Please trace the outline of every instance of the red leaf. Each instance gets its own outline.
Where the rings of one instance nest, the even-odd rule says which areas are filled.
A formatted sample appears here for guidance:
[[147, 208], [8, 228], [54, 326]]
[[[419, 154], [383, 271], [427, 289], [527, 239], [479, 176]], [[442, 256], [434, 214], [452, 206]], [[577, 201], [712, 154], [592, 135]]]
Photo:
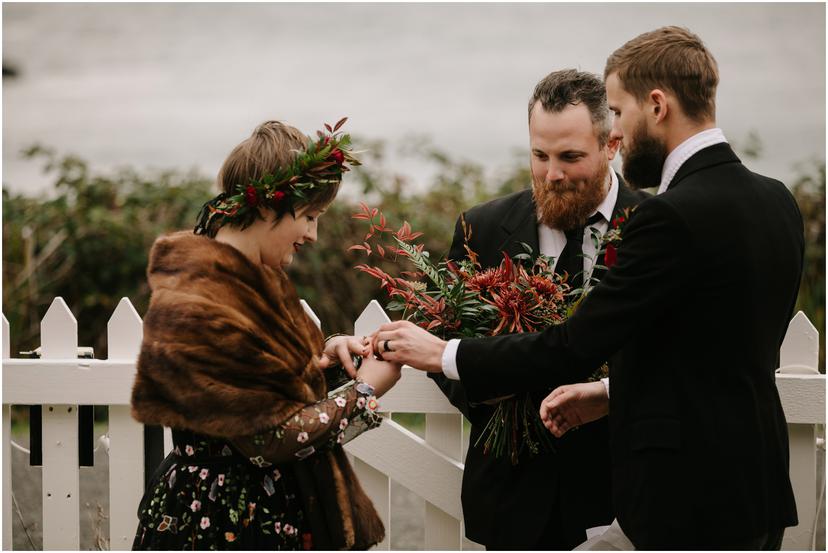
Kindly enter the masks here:
[[329, 124], [325, 123], [324, 126], [328, 131], [330, 133], [334, 132], [333, 131], [333, 130]]
[[335, 125], [334, 127], [334, 131], [339, 130], [340, 127], [346, 122], [348, 118], [346, 117], [344, 117], [338, 121]]
[[350, 247], [349, 246], [348, 251], [356, 250], [360, 250], [365, 251], [366, 249], [364, 246], [360, 245], [354, 245]]
[[377, 247], [377, 251], [381, 257], [384, 257], [385, 253], [385, 251], [383, 247], [379, 244], [377, 244], [376, 249]]
[[352, 219], [367, 220], [371, 219], [370, 218], [368, 215], [364, 214], [357, 213], [352, 215]]

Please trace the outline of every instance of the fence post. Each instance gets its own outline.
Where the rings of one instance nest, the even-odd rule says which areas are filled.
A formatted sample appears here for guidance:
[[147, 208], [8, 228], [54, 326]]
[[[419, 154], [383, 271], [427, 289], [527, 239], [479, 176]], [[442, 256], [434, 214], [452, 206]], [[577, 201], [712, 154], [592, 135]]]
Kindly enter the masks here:
[[[799, 525], [786, 529], [782, 549], [791, 550], [811, 550], [811, 539], [817, 506], [816, 443], [816, 426], [812, 424], [788, 424], [790, 461], [790, 476], [795, 496], [799, 520]], [[801, 310], [792, 318], [780, 351], [780, 373], [810, 373], [818, 374], [819, 335], [817, 330]]]
[[[374, 549], [385, 550], [390, 550], [391, 536], [392, 531], [390, 513], [391, 501], [390, 478], [359, 459], [354, 459], [354, 470], [367, 494], [371, 499], [385, 527], [386, 533], [384, 540], [377, 545]], [[355, 321], [354, 329], [354, 335], [361, 336], [371, 334], [381, 325], [390, 321], [390, 319], [377, 301], [373, 299]]]
[[[11, 550], [13, 545], [12, 530], [12, 498], [11, 461], [11, 405], [3, 404], [2, 409], [3, 428], [2, 432], [3, 436], [3, 512], [3, 533], [2, 546], [3, 550]], [[10, 358], [10, 329], [8, 320], [3, 314], [2, 321], [2, 356], [4, 360]]]
[[[43, 428], [43, 456], [42, 479], [43, 511], [43, 550], [60, 549], [79, 549], [79, 505], [78, 428], [77, 405], [62, 405], [44, 405], [42, 422]], [[42, 359], [56, 359], [77, 360], [77, 322], [63, 299], [56, 297], [41, 322]]]
[[[110, 405], [109, 410], [109, 473], [110, 517], [110, 550], [130, 550], [137, 525], [137, 508], [144, 492], [143, 426], [132, 418], [130, 405]], [[142, 320], [126, 296], [119, 303], [108, 323], [107, 328], [108, 360], [136, 360], [143, 335]]]
[[[430, 503], [426, 502], [425, 507], [425, 550], [461, 550], [463, 531], [462, 522]], [[426, 413], [425, 441], [439, 451], [454, 459], [461, 461], [463, 429], [462, 415], [456, 414], [448, 414]], [[438, 393], [435, 385], [435, 393]]]

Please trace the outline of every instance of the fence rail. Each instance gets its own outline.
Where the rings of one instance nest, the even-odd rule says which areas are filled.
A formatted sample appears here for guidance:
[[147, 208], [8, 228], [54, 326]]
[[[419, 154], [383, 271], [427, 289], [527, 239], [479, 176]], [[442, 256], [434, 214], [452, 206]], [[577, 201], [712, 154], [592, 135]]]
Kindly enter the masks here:
[[[143, 331], [141, 318], [127, 298], [121, 300], [107, 327], [109, 358], [105, 360], [77, 360], [77, 322], [61, 297], [54, 300], [41, 323], [41, 359], [11, 358], [9, 323], [3, 317], [3, 549], [12, 549], [11, 405], [42, 405], [43, 549], [79, 549], [78, 405], [105, 405], [109, 407], [109, 429], [110, 549], [129, 550], [137, 523], [135, 511], [143, 492], [143, 427], [130, 417], [129, 400]], [[345, 446], [364, 488], [373, 501], [387, 529], [387, 537], [376, 549], [390, 549], [392, 479], [425, 499], [425, 550], [461, 550], [463, 535], [460, 495], [464, 450], [462, 417], [423, 373], [406, 367], [399, 383], [381, 400], [386, 413], [425, 413], [426, 424], [424, 440], [389, 418], [379, 429], [364, 434]], [[792, 479], [801, 523], [786, 532], [784, 549], [811, 549], [818, 502], [816, 447], [818, 426], [825, 423], [825, 376], [818, 373], [818, 333], [801, 311], [792, 319], [782, 350], [777, 385], [789, 425]], [[355, 335], [366, 335], [390, 319], [377, 302], [371, 302], [354, 323]], [[319, 322], [305, 302], [304, 308]]]

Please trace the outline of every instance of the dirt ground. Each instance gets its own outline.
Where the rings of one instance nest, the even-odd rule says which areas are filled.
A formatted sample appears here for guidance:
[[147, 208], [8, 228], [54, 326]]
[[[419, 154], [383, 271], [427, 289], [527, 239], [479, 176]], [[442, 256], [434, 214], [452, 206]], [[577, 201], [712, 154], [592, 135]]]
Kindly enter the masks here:
[[[13, 516], [13, 546], [15, 550], [42, 550], [42, 518], [41, 475], [40, 468], [28, 466], [28, 455], [12, 447], [12, 489], [15, 501]], [[95, 454], [95, 467], [81, 469], [80, 476], [80, 499], [81, 511], [80, 550], [108, 549], [109, 522], [106, 517], [109, 507], [108, 456], [101, 447]], [[424, 534], [425, 502], [419, 496], [396, 483], [392, 483], [391, 547], [395, 550], [423, 550]], [[816, 550], [825, 550], [825, 504], [824, 499], [819, 523]], [[825, 453], [820, 449], [817, 460], [819, 469], [818, 483], [824, 484]], [[15, 434], [14, 440], [24, 447], [28, 447], [28, 436]], [[481, 546], [467, 540], [464, 544], [464, 549], [483, 550]]]

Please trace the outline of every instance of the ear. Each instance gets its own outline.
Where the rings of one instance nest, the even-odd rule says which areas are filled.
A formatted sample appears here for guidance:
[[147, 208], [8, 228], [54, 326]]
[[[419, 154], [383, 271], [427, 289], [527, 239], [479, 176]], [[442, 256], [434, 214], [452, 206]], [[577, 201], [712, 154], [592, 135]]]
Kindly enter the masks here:
[[606, 146], [608, 160], [611, 161], [613, 160], [617, 153], [621, 143], [621, 140], [617, 138], [612, 138], [610, 137]]
[[657, 124], [663, 122], [668, 113], [668, 103], [666, 94], [661, 89], [653, 89], [649, 94], [647, 107], [649, 111], [648, 115], [654, 118], [654, 122]]

